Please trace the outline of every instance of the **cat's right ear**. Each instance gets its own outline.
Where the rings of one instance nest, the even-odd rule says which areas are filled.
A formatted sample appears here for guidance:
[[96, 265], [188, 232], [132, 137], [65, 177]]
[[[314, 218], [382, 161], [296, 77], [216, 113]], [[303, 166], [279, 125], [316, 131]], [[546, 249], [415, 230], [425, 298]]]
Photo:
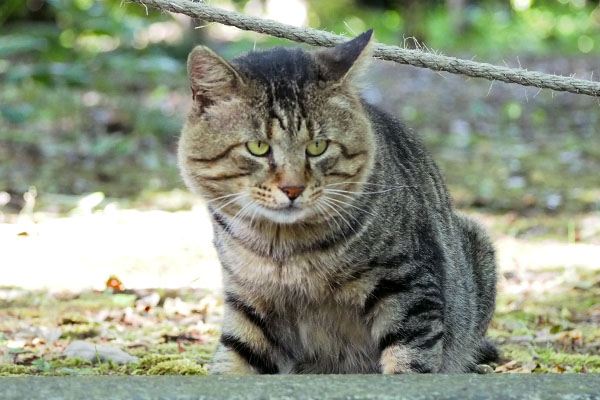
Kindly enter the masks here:
[[222, 100], [232, 97], [243, 84], [243, 80], [237, 71], [226, 61], [207, 47], [203, 46], [196, 46], [188, 56], [187, 68], [194, 102], [200, 111], [220, 100]]

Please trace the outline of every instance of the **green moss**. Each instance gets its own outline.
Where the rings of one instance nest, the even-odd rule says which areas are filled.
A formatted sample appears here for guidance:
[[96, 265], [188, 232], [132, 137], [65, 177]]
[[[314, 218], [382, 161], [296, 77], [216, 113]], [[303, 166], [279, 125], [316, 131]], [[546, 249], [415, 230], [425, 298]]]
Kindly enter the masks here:
[[180, 355], [170, 354], [164, 355], [166, 354], [149, 354], [140, 359], [138, 364], [138, 368], [142, 370], [148, 370], [160, 363], [177, 360], [184, 358]]
[[0, 364], [0, 376], [9, 376], [26, 375], [30, 375], [36, 372], [36, 367], [11, 364]]
[[545, 349], [537, 349], [541, 371], [540, 372], [556, 372], [556, 366], [559, 366], [563, 368], [568, 367], [571, 368], [564, 372], [580, 372], [585, 368], [589, 372], [600, 372], [600, 355], [577, 354], [567, 353], [547, 348]]
[[203, 375], [207, 374], [207, 370], [204, 366], [189, 359], [183, 359], [179, 360], [171, 360], [160, 362], [148, 370], [148, 375]]
[[515, 360], [522, 364], [537, 364], [538, 366], [534, 372], [558, 372], [558, 369], [565, 369], [565, 372], [580, 372], [584, 371], [596, 373], [600, 372], [600, 355], [576, 354], [559, 351], [550, 348], [528, 347], [524, 347], [516, 345], [500, 346], [500, 350], [503, 360]]
[[502, 360], [515, 360], [521, 363], [533, 363], [535, 357], [537, 357], [534, 349], [529, 347], [525, 347], [512, 344], [510, 345], [504, 345], [499, 347], [500, 352]]
[[59, 357], [61, 358], [56, 358], [49, 361], [53, 368], [78, 368], [91, 367], [92, 363], [88, 361], [77, 358], [63, 357]]
[[63, 332], [61, 337], [71, 340], [81, 340], [99, 336], [99, 331], [94, 325], [90, 324], [88, 325], [69, 325], [63, 327]]

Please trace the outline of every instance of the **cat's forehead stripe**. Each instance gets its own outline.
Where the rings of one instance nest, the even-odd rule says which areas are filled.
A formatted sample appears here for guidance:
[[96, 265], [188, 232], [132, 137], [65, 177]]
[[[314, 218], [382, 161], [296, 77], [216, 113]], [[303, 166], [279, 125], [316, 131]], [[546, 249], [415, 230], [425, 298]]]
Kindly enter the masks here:
[[318, 80], [314, 65], [311, 57], [307, 52], [297, 49], [292, 50], [280, 48], [270, 50], [250, 53], [232, 60], [232, 62], [246, 77], [259, 83], [264, 89], [269, 114], [269, 118], [278, 120], [281, 128], [291, 134], [295, 134], [297, 121], [307, 117], [305, 99], [305, 91], [307, 84]]

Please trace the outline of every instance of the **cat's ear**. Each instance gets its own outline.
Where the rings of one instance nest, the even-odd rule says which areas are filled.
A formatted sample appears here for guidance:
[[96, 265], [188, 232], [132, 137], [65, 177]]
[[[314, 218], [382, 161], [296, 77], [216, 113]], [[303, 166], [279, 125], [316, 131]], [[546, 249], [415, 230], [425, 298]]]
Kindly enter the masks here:
[[318, 51], [315, 53], [318, 64], [322, 67], [325, 80], [330, 81], [339, 82], [347, 80], [348, 78], [358, 74], [362, 68], [367, 64], [370, 58], [369, 44], [371, 43], [373, 28], [350, 40], [331, 48]]
[[201, 110], [220, 100], [226, 99], [235, 95], [243, 84], [243, 81], [239, 73], [226, 61], [207, 47], [203, 46], [196, 46], [188, 56], [187, 68], [194, 102]]

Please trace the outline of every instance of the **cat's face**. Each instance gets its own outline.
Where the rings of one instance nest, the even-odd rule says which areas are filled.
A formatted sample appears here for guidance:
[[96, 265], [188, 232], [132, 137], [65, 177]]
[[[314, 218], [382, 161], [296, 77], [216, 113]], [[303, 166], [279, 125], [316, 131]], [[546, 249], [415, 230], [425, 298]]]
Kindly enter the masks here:
[[280, 49], [259, 53], [251, 53], [228, 64], [205, 47], [196, 48], [190, 55], [188, 66], [195, 102], [182, 133], [179, 150], [179, 158], [183, 176], [189, 187], [203, 195], [214, 209], [240, 220], [254, 221], [267, 220], [279, 223], [316, 222], [344, 213], [364, 179], [368, 176], [373, 160], [373, 134], [348, 73], [370, 39], [363, 36], [336, 48], [315, 53]]

